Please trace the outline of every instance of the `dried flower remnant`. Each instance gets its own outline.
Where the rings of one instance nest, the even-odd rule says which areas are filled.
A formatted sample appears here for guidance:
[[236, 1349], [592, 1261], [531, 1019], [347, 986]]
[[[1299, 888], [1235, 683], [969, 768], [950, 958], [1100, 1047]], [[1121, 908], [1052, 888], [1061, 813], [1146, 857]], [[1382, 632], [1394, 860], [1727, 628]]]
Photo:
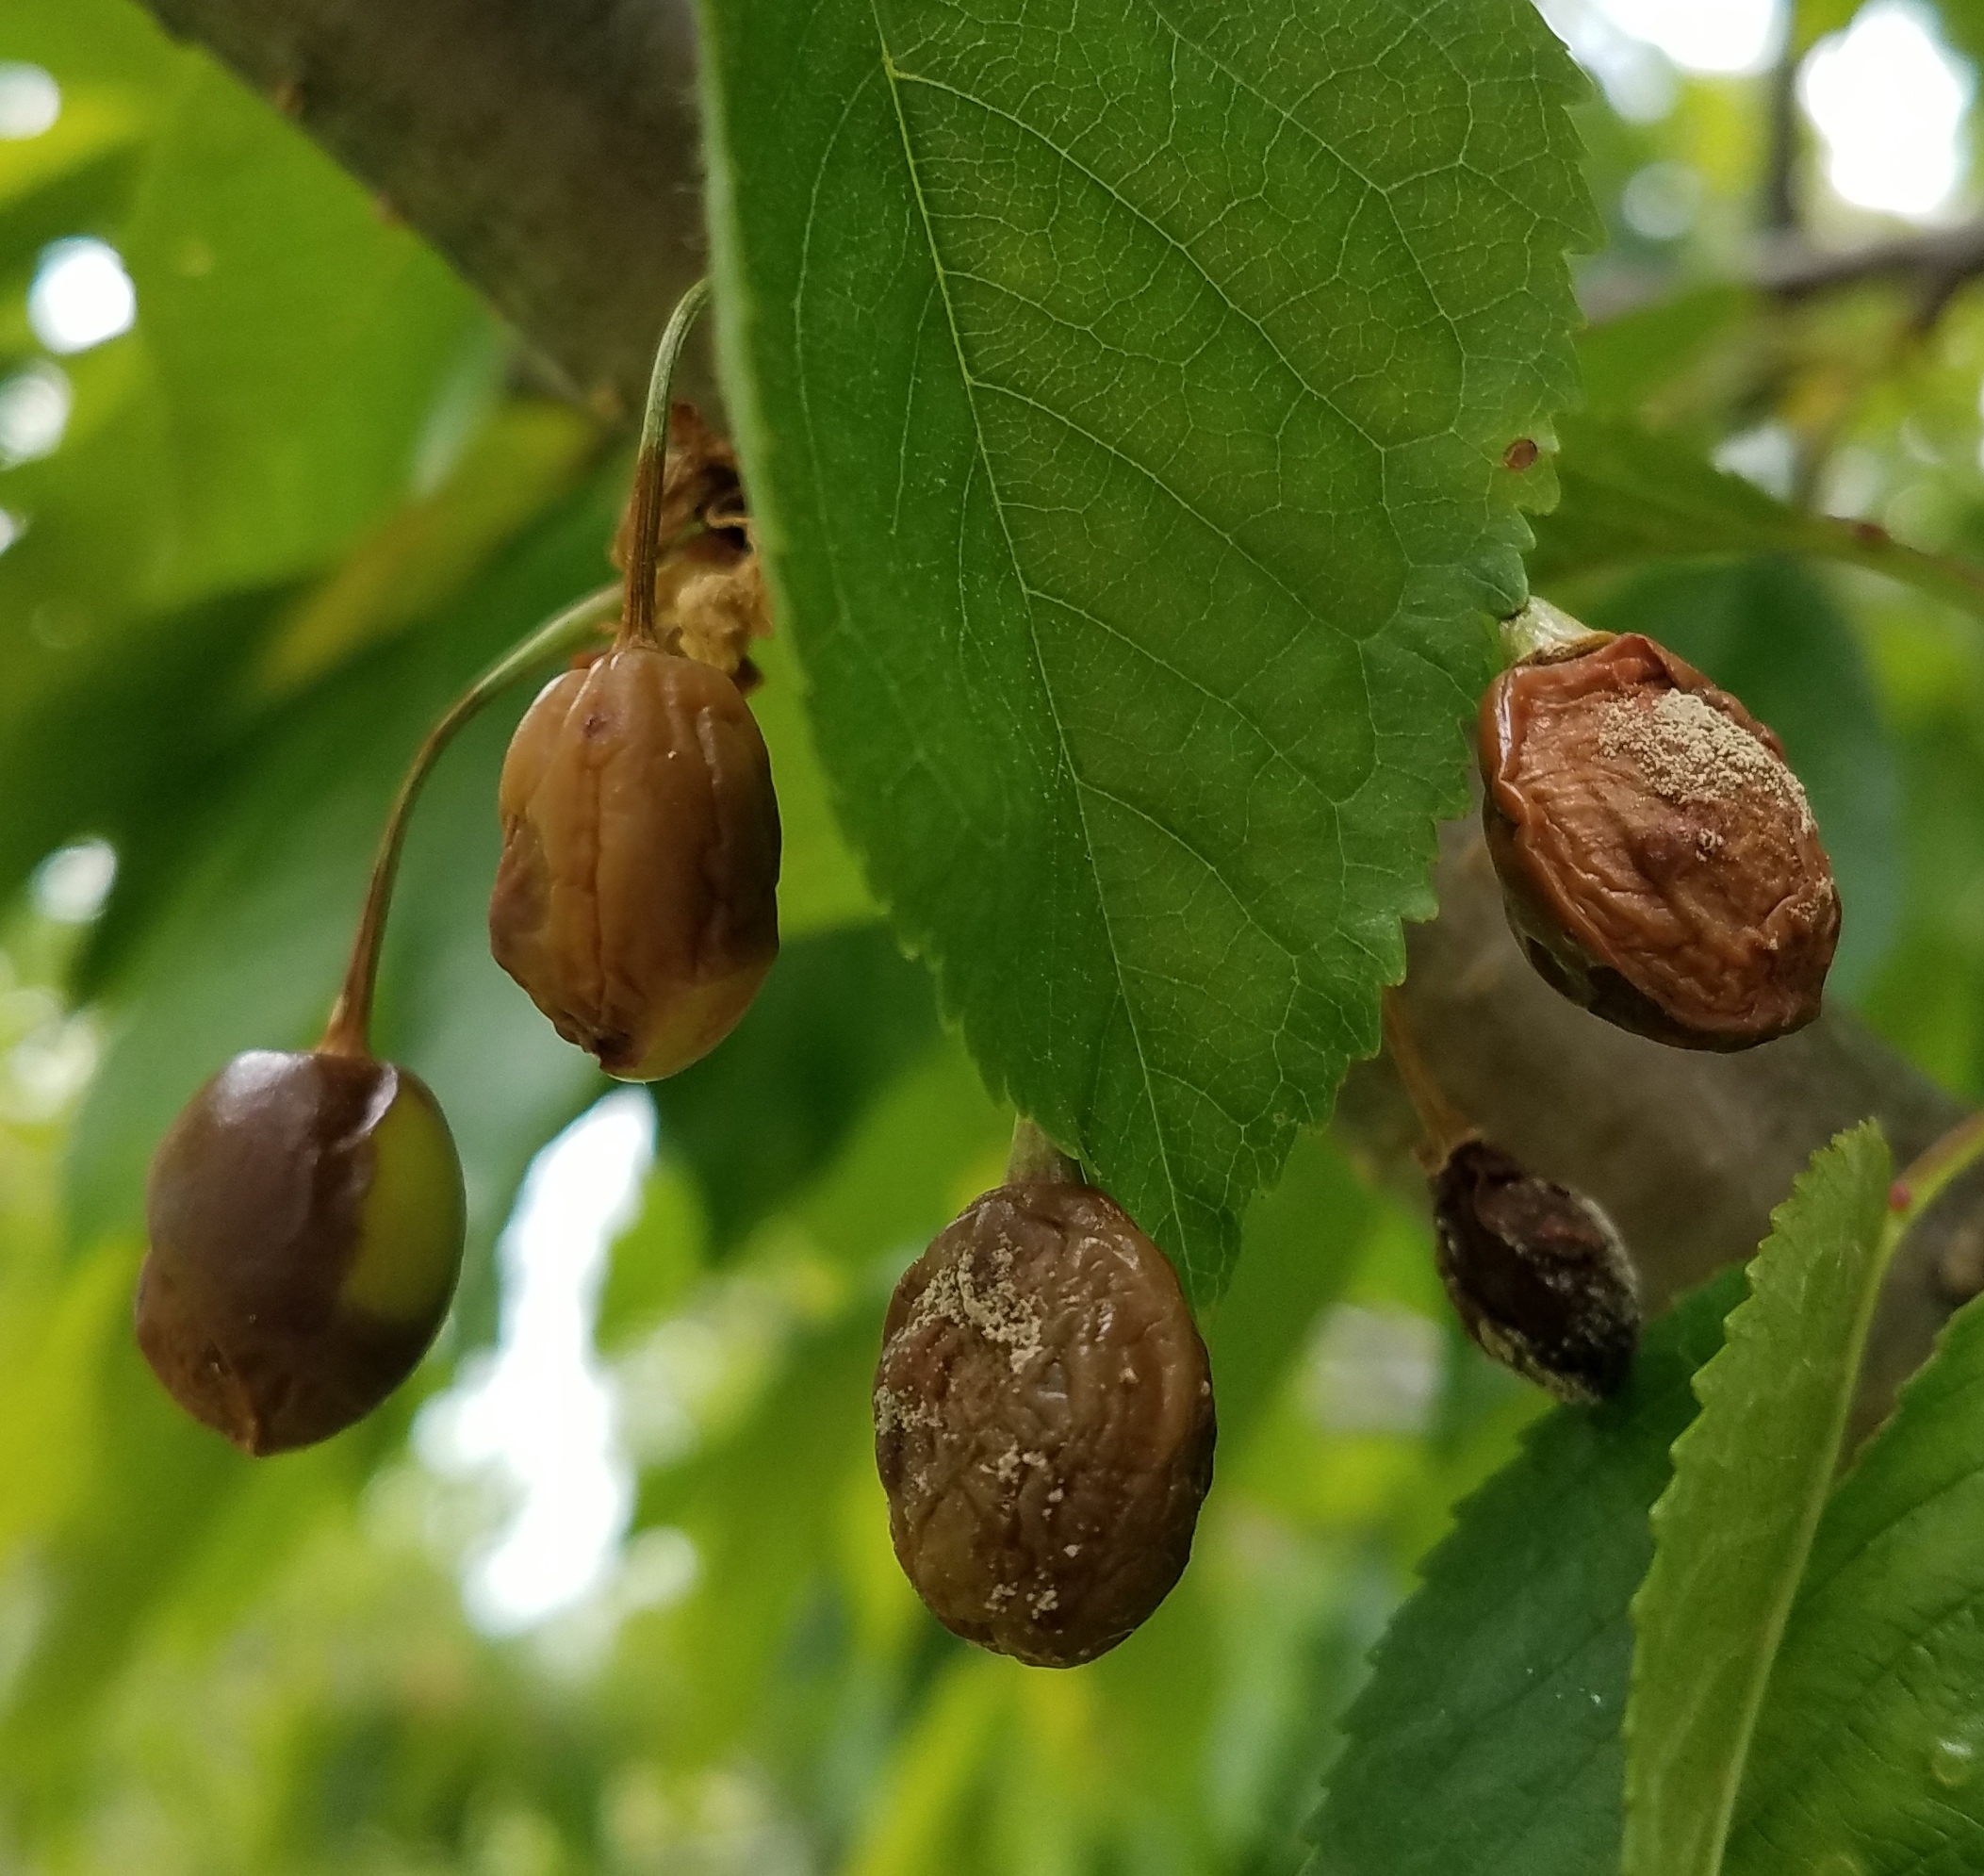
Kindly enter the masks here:
[[1533, 966], [1565, 995], [1619, 1026], [1676, 1045], [1724, 1050], [1746, 1047], [1796, 1029], [1816, 1017], [1840, 924], [1839, 897], [1810, 807], [1776, 737], [1732, 697], [1650, 638], [1587, 634], [1544, 650], [1500, 675], [1484, 699], [1479, 718], [1484, 825], [1514, 929]]
[[1596, 1204], [1569, 1189], [1529, 1173], [1509, 1155], [1477, 1138], [1456, 1145], [1430, 1181], [1435, 1208], [1437, 1265], [1444, 1286], [1472, 1340], [1493, 1358], [1567, 1402], [1592, 1404], [1615, 1395], [1629, 1375], [1641, 1325], [1636, 1274], [1615, 1227]]
[[874, 1391], [877, 1463], [890, 1501], [892, 1537], [904, 1571], [936, 1617], [961, 1637], [1036, 1666], [1072, 1666], [1092, 1659], [1125, 1637], [1158, 1605], [1186, 1566], [1199, 1506], [1210, 1482], [1215, 1429], [1208, 1360], [1170, 1262], [1107, 1195], [1078, 1183], [1032, 1178], [985, 1193], [942, 1232], [899, 1283], [888, 1313]]
[[[746, 666], [748, 642], [771, 634], [769, 604], [733, 448], [706, 425], [693, 404], [677, 401], [671, 408], [659, 521], [660, 555], [655, 575], [655, 611], [668, 647], [734, 676]], [[612, 551], [613, 564], [625, 573], [631, 558], [634, 508], [631, 502], [622, 516]]]

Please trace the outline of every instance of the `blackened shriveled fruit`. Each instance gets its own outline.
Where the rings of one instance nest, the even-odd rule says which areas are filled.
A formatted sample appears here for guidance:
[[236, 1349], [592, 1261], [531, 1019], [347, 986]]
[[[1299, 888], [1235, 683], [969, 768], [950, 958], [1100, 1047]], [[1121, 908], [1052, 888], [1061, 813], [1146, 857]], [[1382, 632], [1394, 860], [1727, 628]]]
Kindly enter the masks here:
[[697, 1061], [736, 1026], [778, 953], [776, 894], [781, 836], [767, 752], [745, 699], [729, 676], [697, 660], [631, 645], [556, 679], [537, 697], [514, 735], [498, 794], [504, 846], [488, 917], [493, 953], [566, 1039], [593, 1052], [609, 1074], [627, 1079], [659, 1079]]
[[967, 1639], [1038, 1666], [1072, 1666], [1092, 1659], [1128, 1636], [1160, 1603], [1185, 1568], [1200, 1505], [1211, 1480], [1215, 1425], [1208, 1361], [1174, 1273], [1162, 1253], [1107, 1195], [1078, 1184], [1041, 1180], [1004, 1186], [981, 1197], [943, 1230], [900, 1280], [888, 1312], [874, 1393], [877, 1466], [890, 1501], [892, 1539], [905, 1572], [938, 1620]]
[[154, 1157], [146, 1202], [150, 1242], [137, 1297], [137, 1339], [157, 1375], [187, 1411], [254, 1455], [310, 1445], [370, 1412], [412, 1370], [442, 1324], [458, 1275], [465, 1234], [461, 1166], [444, 1119], [427, 1088], [407, 1070], [356, 1056], [252, 1051], [234, 1058], [182, 1111]]
[[1501, 673], [1484, 696], [1478, 721], [1485, 829], [1515, 930], [1536, 970], [1570, 998], [1621, 1027], [1679, 1046], [1726, 1050], [1746, 1047], [1799, 1029], [1816, 1017], [1841, 920], [1831, 871], [1804, 794], [1772, 732], [1691, 666], [1643, 635], [1592, 636], [1536, 655]]
[[1465, 1142], [1452, 1151], [1433, 1179], [1438, 1269], [1450, 1297], [1473, 1340], [1490, 1357], [1566, 1401], [1589, 1404], [1610, 1397], [1625, 1383], [1637, 1342], [1640, 1315], [1636, 1274], [1614, 1226], [1596, 1204], [1565, 1187], [1532, 1175], [1507, 1154], [1477, 1139]]

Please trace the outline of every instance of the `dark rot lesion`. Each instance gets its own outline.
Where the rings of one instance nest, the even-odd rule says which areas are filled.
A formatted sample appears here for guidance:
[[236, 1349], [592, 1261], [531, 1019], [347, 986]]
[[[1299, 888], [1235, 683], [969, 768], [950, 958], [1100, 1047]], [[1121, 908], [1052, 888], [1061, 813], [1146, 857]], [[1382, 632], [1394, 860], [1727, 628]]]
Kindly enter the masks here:
[[1842, 916], [1837, 891], [1811, 808], [1776, 736], [1730, 694], [1648, 637], [1592, 635], [1533, 656], [1500, 675], [1484, 698], [1478, 721], [1484, 824], [1514, 930], [1531, 963], [1561, 993], [1618, 1026], [1677, 1046], [1737, 1050], [1795, 1031], [1817, 1016]]
[[889, 1308], [874, 1390], [877, 1464], [890, 1502], [892, 1539], [906, 1573], [939, 1621], [966, 1639], [1037, 1666], [1077, 1666], [1117, 1645], [1152, 1613], [1183, 1572], [1212, 1468], [1216, 1426], [1208, 1360], [1171, 1262], [1107, 1196], [1080, 1183], [1034, 1178], [984, 1194], [943, 1230], [900, 1281]]
[[1594, 1404], [1616, 1394], [1630, 1374], [1642, 1321], [1636, 1273], [1615, 1226], [1593, 1200], [1529, 1172], [1510, 1155], [1477, 1138], [1456, 1145], [1432, 1178], [1437, 1268], [1447, 1292], [1472, 1340], [1492, 1358], [1568, 1403]]
[[466, 1225], [462, 1176], [451, 1137], [430, 1092], [404, 1068], [356, 1056], [252, 1051], [233, 1059], [184, 1109], [155, 1155], [146, 1196], [149, 1246], [139, 1279], [135, 1323], [139, 1345], [160, 1380], [189, 1412], [254, 1456], [288, 1451], [331, 1437], [372, 1410], [412, 1372], [444, 1321], [459, 1270]]

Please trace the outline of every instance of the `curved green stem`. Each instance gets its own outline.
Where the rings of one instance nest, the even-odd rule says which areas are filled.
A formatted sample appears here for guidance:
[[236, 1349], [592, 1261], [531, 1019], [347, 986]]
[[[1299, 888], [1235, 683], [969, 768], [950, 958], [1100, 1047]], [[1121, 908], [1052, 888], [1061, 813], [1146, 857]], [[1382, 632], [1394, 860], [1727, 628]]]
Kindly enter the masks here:
[[463, 727], [500, 691], [536, 666], [578, 650], [614, 617], [621, 598], [619, 587], [608, 585], [558, 613], [514, 646], [473, 681], [427, 734], [412, 761], [393, 802], [380, 844], [344, 981], [320, 1047], [322, 1052], [361, 1058], [369, 1056], [369, 1029], [384, 928], [412, 807], [435, 763]]
[[1885, 1228], [1885, 1251], [1890, 1251], [1951, 1183], [1984, 1157], [1984, 1112], [1971, 1115], [1945, 1133], [1899, 1174], [1891, 1188], [1889, 1212]]
[[683, 293], [669, 320], [656, 351], [633, 476], [633, 529], [627, 567], [621, 644], [656, 644], [654, 588], [660, 551], [659, 525], [663, 501], [673, 377], [687, 334], [709, 297], [708, 280], [698, 280]]
[[1062, 1152], [1032, 1120], [1022, 1114], [1016, 1120], [1006, 1175], [1007, 1184], [1040, 1181], [1078, 1184], [1088, 1183], [1077, 1161]]
[[1505, 662], [1511, 665], [1539, 653], [1552, 651], [1591, 639], [1605, 637], [1561, 609], [1533, 595], [1520, 612], [1500, 621], [1500, 636]]

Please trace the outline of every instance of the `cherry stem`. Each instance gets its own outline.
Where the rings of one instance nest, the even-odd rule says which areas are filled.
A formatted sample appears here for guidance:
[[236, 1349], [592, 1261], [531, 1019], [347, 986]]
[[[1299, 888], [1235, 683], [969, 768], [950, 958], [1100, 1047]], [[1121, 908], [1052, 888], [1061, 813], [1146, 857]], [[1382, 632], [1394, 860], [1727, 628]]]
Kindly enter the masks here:
[[1405, 1012], [1402, 997], [1395, 986], [1384, 989], [1381, 1003], [1385, 1045], [1428, 1143], [1436, 1169], [1458, 1146], [1478, 1136], [1478, 1131], [1442, 1093], [1419, 1049]]
[[655, 583], [662, 545], [659, 536], [664, 485], [673, 376], [688, 333], [709, 297], [708, 280], [698, 280], [683, 293], [669, 320], [656, 351], [634, 469], [632, 488], [633, 528], [626, 572], [625, 600], [619, 643], [656, 646]]
[[1537, 654], [1550, 652], [1592, 639], [1608, 637], [1547, 601], [1533, 596], [1519, 613], [1500, 621], [1500, 639], [1506, 662], [1512, 665]]
[[1984, 1157], [1984, 1112], [1968, 1116], [1935, 1142], [1900, 1173], [1893, 1186], [1886, 1232], [1889, 1248], [1893, 1247], [1951, 1183]]
[[518, 642], [476, 678], [428, 732], [403, 777], [388, 815], [372, 871], [345, 979], [320, 1047], [320, 1052], [369, 1060], [369, 1032], [380, 951], [394, 883], [413, 806], [431, 769], [459, 731], [505, 687], [535, 666], [576, 650], [612, 620], [622, 596], [617, 585], [599, 589], [557, 614]]
[[1032, 1120], [1023, 1115], [1016, 1120], [1006, 1175], [1007, 1184], [1041, 1181], [1067, 1184], [1088, 1184], [1079, 1163], [1060, 1150]]

